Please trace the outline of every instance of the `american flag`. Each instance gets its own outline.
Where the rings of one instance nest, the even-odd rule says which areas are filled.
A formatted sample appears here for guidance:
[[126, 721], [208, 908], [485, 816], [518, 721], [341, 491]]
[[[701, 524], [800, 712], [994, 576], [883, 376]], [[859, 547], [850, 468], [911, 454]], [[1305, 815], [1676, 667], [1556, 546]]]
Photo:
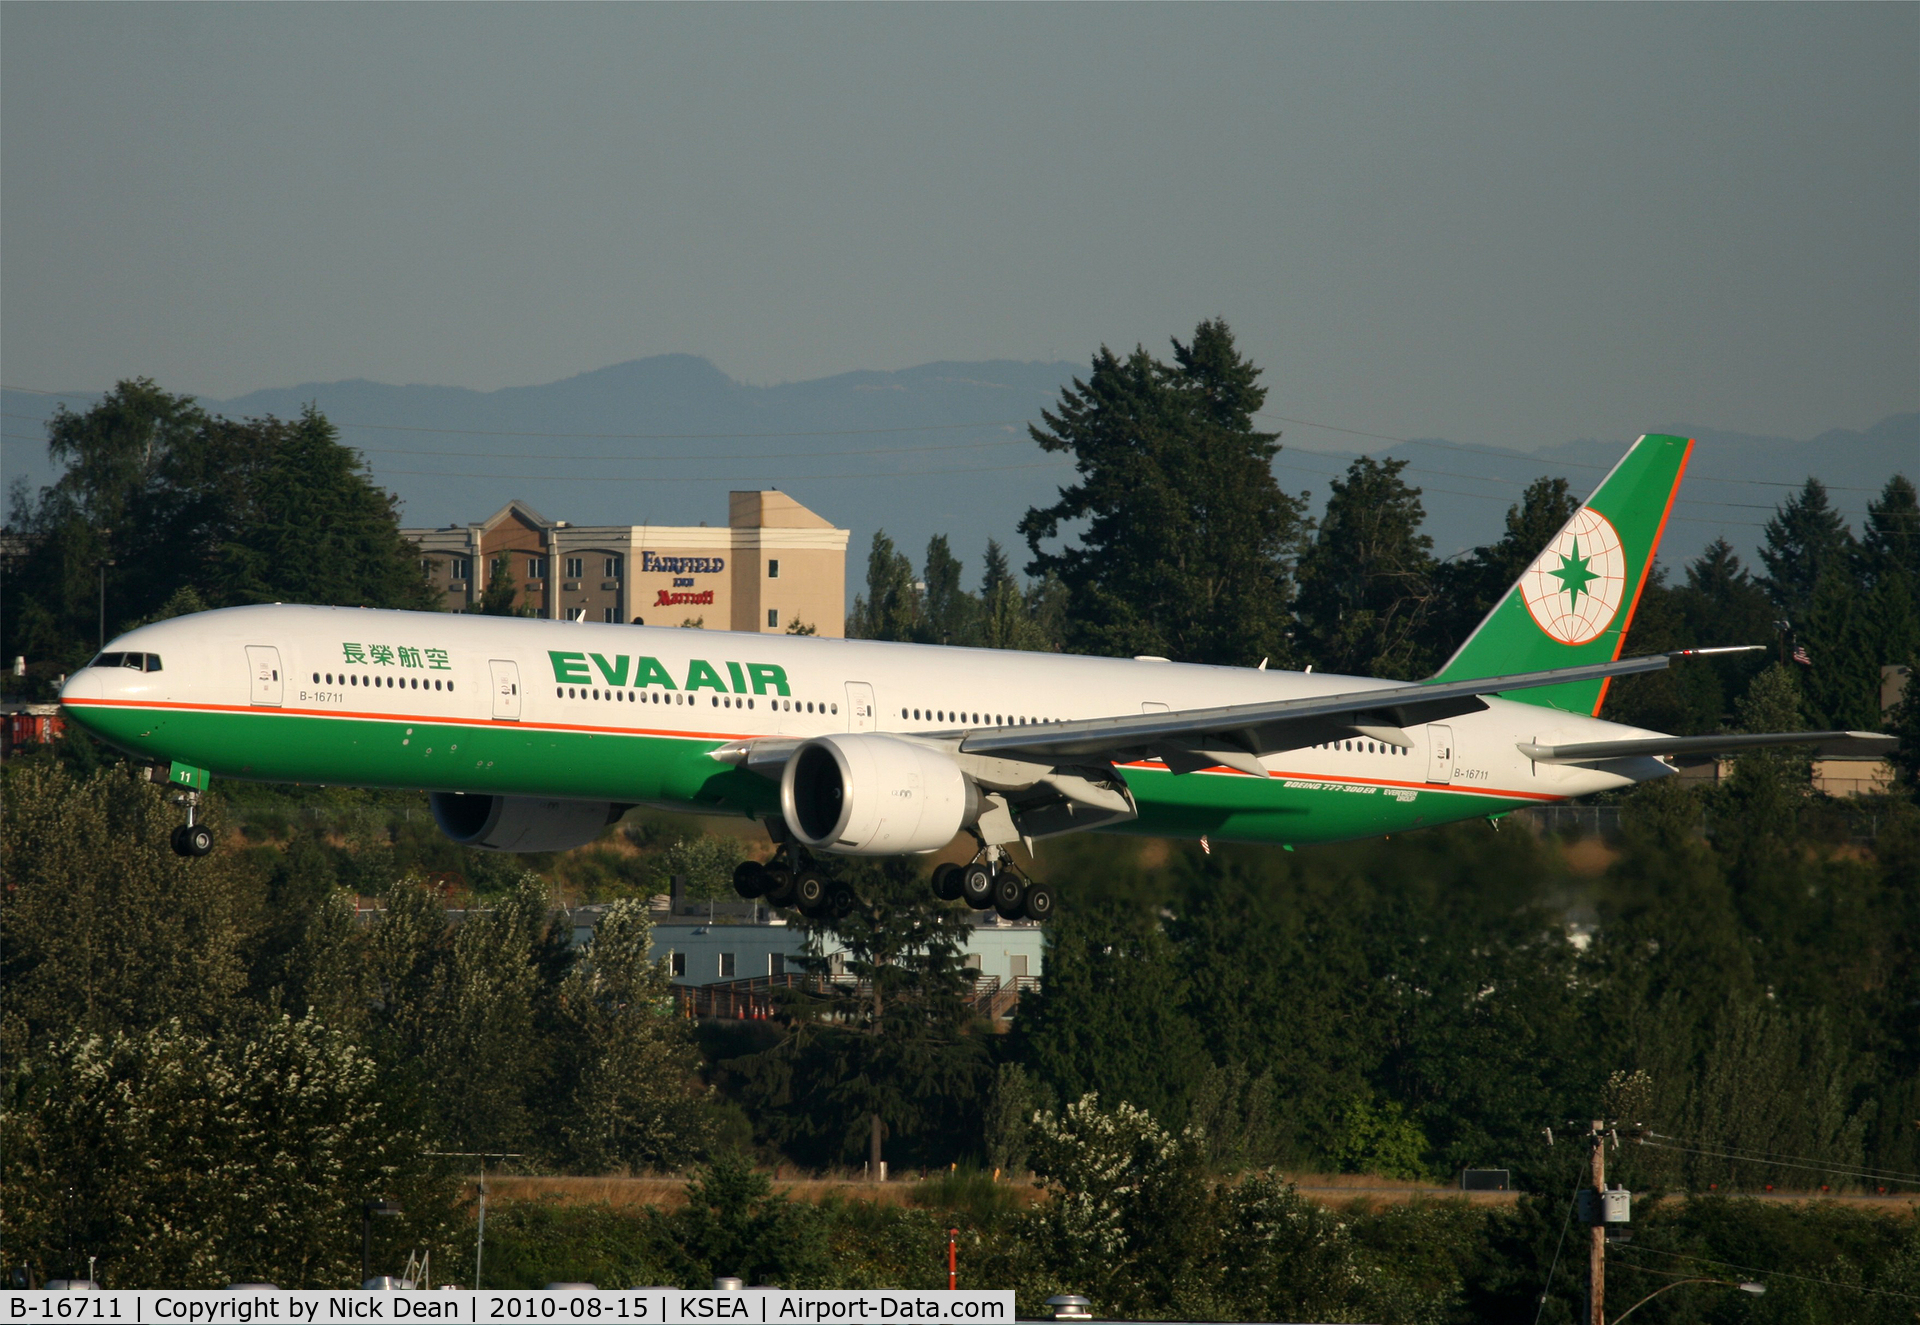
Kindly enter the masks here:
[[1811, 660], [1804, 645], [1796, 644], [1793, 650], [1792, 658], [1795, 663], [1805, 666], [1811, 667]]

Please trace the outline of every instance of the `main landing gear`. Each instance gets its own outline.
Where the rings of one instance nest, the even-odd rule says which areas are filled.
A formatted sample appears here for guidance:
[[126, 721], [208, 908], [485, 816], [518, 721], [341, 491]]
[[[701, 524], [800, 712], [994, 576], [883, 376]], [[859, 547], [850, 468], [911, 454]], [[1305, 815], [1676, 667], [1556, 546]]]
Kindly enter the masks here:
[[211, 854], [215, 844], [214, 833], [205, 825], [194, 822], [200, 798], [198, 790], [177, 793], [174, 799], [185, 806], [187, 821], [173, 830], [170, 841], [176, 855], [191, 858], [200, 858]]
[[744, 899], [763, 901], [771, 906], [793, 908], [810, 918], [844, 918], [857, 906], [857, 897], [847, 884], [832, 880], [823, 873], [808, 853], [788, 843], [781, 843], [767, 864], [747, 860], [735, 868], [733, 880], [736, 893]]
[[1051, 919], [1055, 909], [1055, 898], [1050, 888], [1027, 878], [1000, 847], [989, 845], [971, 862], [963, 866], [945, 862], [933, 870], [932, 883], [936, 895], [946, 900], [963, 900], [975, 910], [993, 909], [1006, 920], [1026, 919], [1043, 922]]

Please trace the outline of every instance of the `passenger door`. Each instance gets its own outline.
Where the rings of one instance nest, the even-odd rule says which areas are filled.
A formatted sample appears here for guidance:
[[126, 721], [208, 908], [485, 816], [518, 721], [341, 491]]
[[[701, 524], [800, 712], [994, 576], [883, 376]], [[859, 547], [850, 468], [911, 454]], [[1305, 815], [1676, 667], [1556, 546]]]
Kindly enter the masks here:
[[250, 677], [250, 703], [255, 706], [281, 706], [283, 702], [283, 685], [277, 648], [270, 646], [245, 646]]
[[1453, 737], [1449, 726], [1428, 724], [1427, 730], [1430, 744], [1429, 767], [1426, 780], [1430, 783], [1444, 785], [1450, 784], [1454, 758]]
[[870, 732], [875, 730], [877, 717], [873, 687], [869, 683], [849, 682], [846, 686], [847, 696], [849, 732]]
[[509, 660], [490, 660], [489, 665], [492, 684], [492, 717], [496, 720], [518, 721], [521, 716], [521, 697], [519, 692], [517, 663]]

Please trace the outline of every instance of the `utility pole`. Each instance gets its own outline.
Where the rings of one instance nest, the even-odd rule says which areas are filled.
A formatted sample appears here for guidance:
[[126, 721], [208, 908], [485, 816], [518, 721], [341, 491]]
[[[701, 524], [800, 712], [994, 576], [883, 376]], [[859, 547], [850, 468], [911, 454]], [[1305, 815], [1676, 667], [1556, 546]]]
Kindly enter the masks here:
[[1588, 1325], [1605, 1325], [1604, 1304], [1605, 1251], [1606, 1231], [1603, 1214], [1606, 1188], [1605, 1177], [1605, 1123], [1596, 1119], [1591, 1122], [1590, 1133], [1594, 1220], [1590, 1229], [1588, 1301]]

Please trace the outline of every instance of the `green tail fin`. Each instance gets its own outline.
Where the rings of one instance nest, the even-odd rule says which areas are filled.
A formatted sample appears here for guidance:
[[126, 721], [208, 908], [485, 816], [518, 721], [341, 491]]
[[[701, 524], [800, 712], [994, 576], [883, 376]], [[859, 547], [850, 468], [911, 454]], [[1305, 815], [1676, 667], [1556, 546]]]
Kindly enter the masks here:
[[[1451, 681], [1608, 661], [1618, 657], [1678, 490], [1694, 442], [1679, 436], [1642, 436], [1432, 680]], [[1569, 711], [1597, 715], [1605, 694], [1605, 680], [1515, 691], [1512, 700]]]

